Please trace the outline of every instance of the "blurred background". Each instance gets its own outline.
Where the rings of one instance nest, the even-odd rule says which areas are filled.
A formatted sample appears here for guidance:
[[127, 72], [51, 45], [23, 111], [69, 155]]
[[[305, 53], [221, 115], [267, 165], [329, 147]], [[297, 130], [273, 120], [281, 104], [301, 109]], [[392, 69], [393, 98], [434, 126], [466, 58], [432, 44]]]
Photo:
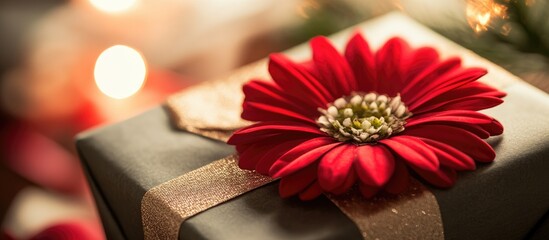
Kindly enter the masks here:
[[549, 90], [549, 0], [444, 0], [398, 0], [388, 1], [366, 0], [261, 0], [49, 0], [0, 0], [0, 218], [2, 239], [104, 239], [100, 222], [72, 141], [76, 134], [90, 128], [121, 121], [163, 102], [166, 96], [193, 84], [223, 75], [237, 67], [306, 41], [316, 35], [327, 35], [390, 11], [401, 11], [450, 39], [498, 64], [544, 91]]

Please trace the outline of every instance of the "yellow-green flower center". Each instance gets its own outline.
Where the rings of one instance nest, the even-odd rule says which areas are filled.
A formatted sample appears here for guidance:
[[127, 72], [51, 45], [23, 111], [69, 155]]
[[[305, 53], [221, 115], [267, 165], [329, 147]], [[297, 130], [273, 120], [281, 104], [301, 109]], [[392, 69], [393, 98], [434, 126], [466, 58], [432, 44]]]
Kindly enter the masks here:
[[321, 130], [331, 136], [340, 141], [352, 141], [358, 143], [371, 143], [388, 137], [404, 130], [405, 120], [411, 115], [406, 106], [401, 100], [400, 95], [391, 98], [385, 95], [376, 94], [372, 92], [367, 94], [354, 93], [349, 96], [345, 96], [337, 99], [332, 103], [328, 105], [326, 109], [319, 109], [321, 115], [316, 121]]

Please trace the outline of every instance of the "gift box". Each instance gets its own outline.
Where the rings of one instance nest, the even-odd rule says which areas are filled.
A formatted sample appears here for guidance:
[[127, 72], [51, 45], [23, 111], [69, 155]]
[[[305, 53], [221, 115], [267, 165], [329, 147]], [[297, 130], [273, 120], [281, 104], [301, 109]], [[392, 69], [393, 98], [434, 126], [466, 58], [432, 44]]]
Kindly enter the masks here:
[[[368, 206], [365, 219], [354, 219], [341, 203], [329, 196], [323, 196], [311, 201], [302, 201], [296, 198], [281, 198], [277, 191], [277, 181], [252, 175], [257, 185], [187, 217], [171, 215], [178, 212], [178, 206], [185, 205], [191, 208], [204, 204], [200, 193], [183, 191], [186, 182], [199, 185], [190, 175], [211, 174], [203, 169], [219, 160], [234, 161], [235, 148], [224, 142], [234, 129], [249, 124], [227, 109], [239, 109], [242, 101], [241, 84], [254, 77], [268, 78], [265, 60], [251, 64], [224, 78], [204, 83], [171, 98], [166, 106], [160, 106], [124, 122], [83, 133], [78, 137], [77, 146], [107, 234], [109, 239], [142, 239], [153, 227], [156, 238], [162, 240], [165, 231], [173, 231], [174, 225], [179, 239], [450, 239], [543, 239], [549, 231], [549, 173], [549, 121], [549, 96], [522, 81], [494, 64], [447, 40], [403, 15], [392, 13], [359, 25], [329, 37], [340, 48], [354, 32], [359, 31], [366, 36], [374, 49], [393, 36], [399, 36], [414, 46], [431, 46], [437, 49], [442, 57], [460, 56], [465, 66], [483, 66], [489, 72], [481, 81], [508, 93], [504, 103], [484, 112], [498, 119], [505, 128], [504, 134], [486, 140], [496, 150], [497, 157], [493, 163], [478, 165], [476, 171], [460, 173], [458, 182], [451, 189], [437, 189], [426, 183], [412, 186], [406, 197], [381, 197], [363, 202]], [[299, 61], [310, 57], [309, 48], [303, 44], [284, 53]], [[170, 186], [172, 191], [162, 192], [163, 196], [156, 195], [149, 201], [152, 192], [157, 191], [159, 186]], [[222, 175], [235, 170], [228, 167], [216, 174]], [[197, 187], [201, 191], [217, 194], [207, 187]], [[147, 215], [152, 213], [155, 219], [152, 225]], [[212, 117], [203, 118], [204, 113], [214, 113]], [[425, 196], [418, 201], [416, 195]]]

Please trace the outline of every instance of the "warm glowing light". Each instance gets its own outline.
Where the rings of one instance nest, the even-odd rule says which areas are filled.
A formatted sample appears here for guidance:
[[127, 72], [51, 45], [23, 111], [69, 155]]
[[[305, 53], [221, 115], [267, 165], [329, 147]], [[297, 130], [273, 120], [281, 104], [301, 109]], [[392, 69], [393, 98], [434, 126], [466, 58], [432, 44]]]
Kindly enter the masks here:
[[125, 11], [131, 8], [131, 7], [135, 5], [137, 0], [90, 0], [91, 4], [98, 9], [107, 12], [112, 13]]
[[467, 0], [466, 14], [468, 23], [474, 31], [478, 33], [487, 30], [490, 25], [490, 21], [495, 18], [503, 19], [508, 17], [506, 13], [507, 9], [506, 6], [497, 3], [492, 0]]
[[491, 13], [487, 12], [489, 13], [481, 14], [480, 13], [477, 17], [477, 20], [480, 25], [485, 26], [488, 24], [491, 16]]
[[117, 45], [107, 49], [101, 53], [96, 62], [94, 72], [95, 80], [96, 84], [102, 93], [112, 98], [121, 99], [129, 97], [138, 92], [144, 83], [146, 76], [146, 67], [145, 62], [141, 54], [135, 50], [129, 47], [121, 45]]

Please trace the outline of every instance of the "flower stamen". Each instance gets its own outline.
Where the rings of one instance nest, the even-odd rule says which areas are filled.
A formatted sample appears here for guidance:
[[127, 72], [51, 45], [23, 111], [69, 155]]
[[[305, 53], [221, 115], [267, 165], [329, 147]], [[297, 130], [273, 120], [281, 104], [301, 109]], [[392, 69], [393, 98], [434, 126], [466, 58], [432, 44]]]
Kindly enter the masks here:
[[353, 93], [349, 96], [345, 96], [337, 99], [332, 103], [328, 105], [326, 109], [318, 109], [322, 115], [316, 120], [320, 130], [340, 141], [352, 141], [358, 143], [372, 143], [403, 131], [406, 123], [405, 119], [412, 115], [402, 101], [400, 95], [391, 98], [385, 95], [381, 95], [372, 92], [367, 94]]

